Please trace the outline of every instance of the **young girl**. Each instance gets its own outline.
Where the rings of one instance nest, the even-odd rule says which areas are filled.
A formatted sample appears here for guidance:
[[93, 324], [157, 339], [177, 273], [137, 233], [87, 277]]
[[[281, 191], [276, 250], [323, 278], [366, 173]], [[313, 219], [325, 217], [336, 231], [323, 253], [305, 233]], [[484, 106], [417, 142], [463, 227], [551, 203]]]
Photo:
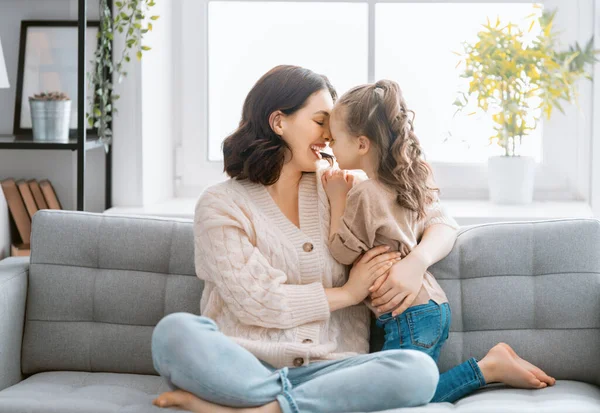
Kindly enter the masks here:
[[[406, 256], [416, 247], [425, 229], [430, 225], [441, 223], [458, 230], [457, 222], [445, 213], [437, 198], [437, 189], [431, 187], [431, 171], [421, 156], [423, 151], [413, 130], [413, 125], [400, 90], [396, 82], [384, 80], [375, 84], [356, 87], [343, 96], [332, 111], [330, 122], [332, 141], [330, 145], [341, 170], [360, 169], [366, 172], [369, 179], [354, 185], [354, 176], [338, 170], [323, 174], [323, 183], [331, 204], [330, 252], [338, 262], [349, 265], [373, 246], [386, 245]], [[451, 313], [446, 295], [431, 273], [424, 268], [422, 272], [406, 275], [408, 293], [401, 304], [392, 311], [381, 314], [381, 308], [393, 298], [382, 278], [372, 288], [371, 301], [366, 302], [378, 317], [377, 324], [385, 330], [384, 350], [404, 348], [416, 349], [425, 352], [437, 361], [442, 346], [448, 337]]]

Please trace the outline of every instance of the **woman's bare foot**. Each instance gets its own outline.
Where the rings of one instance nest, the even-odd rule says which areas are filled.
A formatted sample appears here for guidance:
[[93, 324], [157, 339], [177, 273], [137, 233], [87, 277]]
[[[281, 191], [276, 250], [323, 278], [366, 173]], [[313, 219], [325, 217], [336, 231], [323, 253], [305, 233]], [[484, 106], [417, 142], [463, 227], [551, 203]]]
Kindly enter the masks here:
[[211, 403], [201, 399], [191, 393], [181, 390], [164, 392], [153, 401], [153, 404], [159, 407], [164, 408], [170, 407], [177, 408], [197, 413], [281, 413], [278, 402], [273, 402], [261, 407], [251, 408], [235, 408], [223, 406]]
[[500, 382], [516, 388], [537, 389], [545, 388], [548, 384], [538, 379], [535, 374], [528, 370], [513, 356], [504, 343], [499, 343], [491, 349], [483, 359], [478, 362], [486, 383]]
[[531, 372], [541, 381], [546, 383], [550, 386], [552, 386], [556, 383], [556, 379], [551, 376], [547, 374], [542, 370], [536, 366], [523, 359], [519, 356], [517, 354], [508, 344], [504, 343], [499, 343], [499, 345], [503, 345], [520, 364], [526, 369]]

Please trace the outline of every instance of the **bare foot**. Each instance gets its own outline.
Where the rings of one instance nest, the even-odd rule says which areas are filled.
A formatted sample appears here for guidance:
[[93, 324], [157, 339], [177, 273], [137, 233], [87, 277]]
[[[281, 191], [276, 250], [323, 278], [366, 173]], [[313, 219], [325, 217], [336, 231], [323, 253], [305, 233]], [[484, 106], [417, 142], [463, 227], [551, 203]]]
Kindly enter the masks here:
[[547, 383], [540, 381], [532, 372], [528, 370], [520, 363], [517, 360], [506, 347], [504, 343], [500, 343], [493, 347], [481, 361], [477, 362], [487, 383], [500, 382], [516, 388], [537, 389], [545, 388]]
[[531, 372], [541, 381], [546, 383], [550, 386], [552, 386], [556, 383], [556, 379], [548, 375], [542, 370], [536, 366], [521, 358], [508, 344], [504, 343], [498, 343], [504, 346], [519, 363], [526, 369]]
[[164, 408], [170, 407], [177, 408], [196, 413], [281, 413], [278, 402], [273, 402], [261, 407], [251, 408], [235, 408], [214, 404], [199, 398], [193, 394], [182, 390], [176, 390], [174, 391], [164, 392], [153, 401], [153, 404], [159, 407]]

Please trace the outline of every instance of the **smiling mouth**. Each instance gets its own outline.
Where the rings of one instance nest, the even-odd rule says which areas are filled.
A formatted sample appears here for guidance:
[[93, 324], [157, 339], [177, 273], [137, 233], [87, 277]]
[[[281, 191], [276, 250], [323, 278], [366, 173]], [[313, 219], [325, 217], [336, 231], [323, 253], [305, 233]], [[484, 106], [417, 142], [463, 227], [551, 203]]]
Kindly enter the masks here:
[[323, 159], [323, 157], [328, 155], [322, 152], [321, 151], [327, 146], [323, 145], [311, 145], [310, 147], [312, 151], [318, 159]]

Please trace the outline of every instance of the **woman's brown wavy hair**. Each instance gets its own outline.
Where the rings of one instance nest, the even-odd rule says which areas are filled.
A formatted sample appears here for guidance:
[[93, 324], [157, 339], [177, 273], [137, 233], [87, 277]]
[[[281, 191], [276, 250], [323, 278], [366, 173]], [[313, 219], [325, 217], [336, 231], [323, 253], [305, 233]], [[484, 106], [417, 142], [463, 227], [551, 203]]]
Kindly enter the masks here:
[[259, 79], [246, 97], [243, 107], [241, 120], [237, 129], [223, 141], [224, 170], [229, 176], [240, 180], [247, 179], [252, 182], [264, 185], [271, 185], [278, 182], [287, 154], [291, 155], [291, 150], [285, 141], [271, 129], [269, 118], [272, 113], [279, 110], [288, 116], [304, 107], [309, 97], [320, 90], [329, 90], [335, 103], [337, 94], [327, 77], [301, 67], [286, 65], [281, 65], [273, 68]]
[[408, 109], [400, 88], [396, 82], [389, 80], [381, 80], [373, 84], [361, 85], [350, 90], [340, 98], [336, 106], [343, 110], [343, 115], [348, 132], [355, 136], [366, 136], [377, 150], [377, 179], [395, 191], [399, 205], [416, 212], [419, 219], [425, 218], [425, 206], [435, 201], [435, 193], [440, 189], [428, 186], [432, 180], [432, 170], [423, 158], [423, 150], [413, 128], [414, 112]]

